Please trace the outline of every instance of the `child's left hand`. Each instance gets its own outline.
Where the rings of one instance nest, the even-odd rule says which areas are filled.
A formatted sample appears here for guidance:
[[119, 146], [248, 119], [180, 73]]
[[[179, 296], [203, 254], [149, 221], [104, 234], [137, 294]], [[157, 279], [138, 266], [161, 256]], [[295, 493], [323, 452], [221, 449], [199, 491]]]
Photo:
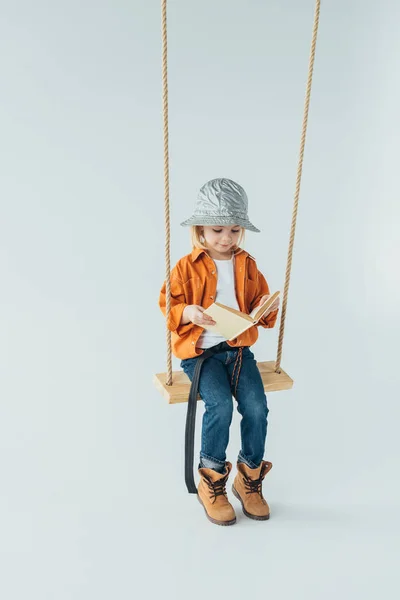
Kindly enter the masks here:
[[[271, 306], [268, 311], [263, 315], [265, 316], [269, 315], [272, 312], [278, 309], [280, 304], [280, 298], [278, 297]], [[267, 301], [270, 296], [271, 295], [264, 295], [261, 299], [259, 305], [257, 306], [260, 306], [265, 302]]]

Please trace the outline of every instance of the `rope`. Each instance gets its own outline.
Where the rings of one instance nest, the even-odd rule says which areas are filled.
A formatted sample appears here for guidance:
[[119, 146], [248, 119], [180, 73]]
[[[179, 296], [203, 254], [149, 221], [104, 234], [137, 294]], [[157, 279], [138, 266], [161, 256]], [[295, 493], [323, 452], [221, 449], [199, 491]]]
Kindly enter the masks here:
[[[282, 353], [290, 278], [299, 200], [307, 129], [314, 63], [320, 11], [320, 0], [316, 0], [311, 48], [308, 73], [299, 156], [291, 227], [288, 252], [280, 326], [275, 371], [280, 374], [280, 368]], [[165, 223], [165, 258], [166, 280], [166, 318], [168, 319], [171, 301], [170, 286], [170, 214], [169, 191], [169, 146], [168, 123], [168, 92], [167, 69], [167, 0], [161, 0], [162, 10], [162, 72], [163, 106], [164, 162], [164, 201]], [[167, 328], [166, 336], [167, 348], [167, 370], [166, 385], [172, 385], [172, 366], [171, 333]]]
[[308, 74], [306, 93], [305, 98], [303, 120], [296, 183], [289, 245], [283, 298], [281, 319], [275, 368], [275, 372], [280, 373], [280, 367], [284, 334], [288, 295], [294, 242], [301, 182], [308, 119], [312, 82], [316, 45], [318, 30], [320, 10], [320, 0], [316, 0], [312, 38]]
[[[168, 91], [167, 68], [167, 0], [162, 0], [162, 70], [163, 128], [164, 150], [164, 202], [165, 224], [165, 264], [166, 274], [165, 278], [166, 282], [166, 318], [168, 318], [170, 311], [171, 300], [170, 285], [170, 214], [169, 191], [169, 146], [168, 123]], [[166, 385], [172, 385], [172, 367], [171, 334], [167, 327], [166, 333], [167, 353], [167, 370]]]

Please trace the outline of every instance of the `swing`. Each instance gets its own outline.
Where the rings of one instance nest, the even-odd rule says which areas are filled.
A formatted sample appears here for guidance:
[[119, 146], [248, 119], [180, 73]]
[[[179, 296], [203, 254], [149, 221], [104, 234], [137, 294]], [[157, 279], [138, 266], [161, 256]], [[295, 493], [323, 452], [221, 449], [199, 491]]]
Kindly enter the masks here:
[[[281, 361], [291, 268], [301, 182], [312, 82], [320, 9], [320, 0], [316, 0], [314, 16], [314, 20], [305, 99], [299, 156], [295, 189], [293, 210], [289, 243], [281, 317], [276, 361], [257, 362], [266, 392], [287, 390], [292, 388], [293, 380], [281, 367]], [[166, 317], [170, 310], [170, 220], [169, 197], [169, 161], [168, 138], [168, 93], [167, 70], [167, 0], [162, 0], [162, 68], [163, 102], [164, 144], [164, 171], [165, 229], [166, 235], [165, 252], [166, 274]], [[191, 385], [189, 378], [183, 371], [172, 371], [171, 342], [171, 333], [167, 328], [167, 373], [157, 373], [154, 378], [154, 384], [170, 404], [187, 402]], [[201, 396], [197, 395], [198, 401]]]

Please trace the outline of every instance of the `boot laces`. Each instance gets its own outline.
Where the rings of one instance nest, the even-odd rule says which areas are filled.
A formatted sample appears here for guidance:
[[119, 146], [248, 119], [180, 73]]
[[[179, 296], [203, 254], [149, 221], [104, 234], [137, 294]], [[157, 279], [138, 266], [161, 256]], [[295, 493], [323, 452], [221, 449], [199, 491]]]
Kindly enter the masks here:
[[211, 493], [210, 498], [216, 500], [218, 496], [226, 496], [227, 498], [226, 487], [227, 477], [223, 477], [223, 478], [214, 482], [210, 480], [206, 479], [205, 480], [208, 486]]
[[244, 477], [243, 479], [246, 490], [246, 494], [257, 493], [262, 497], [262, 484], [263, 478], [261, 477], [257, 478], [259, 479], [254, 479], [254, 480], [247, 477]]

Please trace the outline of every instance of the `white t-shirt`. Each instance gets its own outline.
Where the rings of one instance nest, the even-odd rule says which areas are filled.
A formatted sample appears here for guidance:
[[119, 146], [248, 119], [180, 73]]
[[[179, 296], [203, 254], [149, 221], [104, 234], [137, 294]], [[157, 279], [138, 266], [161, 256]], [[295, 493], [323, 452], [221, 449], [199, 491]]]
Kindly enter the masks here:
[[[217, 270], [217, 284], [215, 301], [219, 302], [237, 310], [240, 310], [236, 297], [235, 290], [234, 267], [234, 256], [229, 260], [214, 260]], [[216, 332], [204, 330], [199, 339], [196, 347], [206, 349], [218, 344], [227, 339]]]

